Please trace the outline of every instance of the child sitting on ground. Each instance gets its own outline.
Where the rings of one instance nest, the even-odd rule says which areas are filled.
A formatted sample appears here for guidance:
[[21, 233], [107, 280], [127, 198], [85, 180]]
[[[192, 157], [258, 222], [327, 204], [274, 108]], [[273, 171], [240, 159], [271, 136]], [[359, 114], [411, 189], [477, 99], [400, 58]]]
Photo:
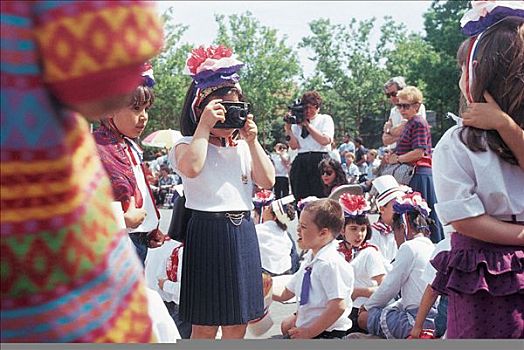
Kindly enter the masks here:
[[295, 242], [287, 230], [287, 226], [295, 217], [295, 211], [293, 203], [294, 199], [292, 195], [276, 200], [272, 192], [268, 190], [264, 190], [256, 193], [253, 199], [255, 215], [255, 222], [259, 223], [255, 227], [257, 234], [261, 258], [262, 269], [272, 276], [295, 273], [299, 267], [299, 257], [297, 251]]
[[343, 210], [345, 219], [342, 239], [339, 243], [338, 250], [352, 266], [355, 274], [355, 281], [352, 295], [353, 303], [353, 307], [350, 316], [353, 324], [348, 333], [359, 332], [366, 332], [358, 326], [358, 313], [359, 309], [368, 299], [382, 282], [386, 272], [382, 257], [377, 246], [367, 243], [371, 235], [371, 227], [367, 214], [370, 208], [369, 204], [363, 195], [352, 195], [349, 193], [344, 193], [339, 197], [339, 202]]
[[299, 247], [309, 250], [304, 257], [304, 262], [280, 295], [273, 295], [273, 300], [282, 302], [288, 300], [298, 294], [299, 298], [298, 309], [296, 315], [284, 321], [281, 326], [282, 332], [285, 337], [296, 339], [321, 339], [340, 338], [344, 337], [351, 326], [351, 321], [348, 317], [352, 306], [351, 296], [353, 289], [354, 274], [352, 268], [337, 251], [337, 242], [334, 238], [339, 235], [342, 229], [344, 221], [341, 207], [336, 201], [329, 199], [321, 199], [307, 203], [302, 211], [298, 229]]
[[[428, 225], [431, 221], [429, 214], [430, 209], [425, 201], [417, 191], [396, 199], [393, 205], [393, 221], [392, 225], [399, 250], [392, 265], [392, 270], [388, 273], [379, 287], [362, 307], [358, 319], [360, 328], [367, 329], [370, 334], [386, 338], [404, 339], [409, 336], [420, 304], [421, 298], [427, 285], [421, 275], [429, 262], [434, 246], [428, 237], [429, 233]], [[423, 329], [434, 329], [433, 319], [436, 314], [435, 310], [431, 309], [423, 325]], [[401, 292], [401, 298], [392, 304], [389, 303]]]

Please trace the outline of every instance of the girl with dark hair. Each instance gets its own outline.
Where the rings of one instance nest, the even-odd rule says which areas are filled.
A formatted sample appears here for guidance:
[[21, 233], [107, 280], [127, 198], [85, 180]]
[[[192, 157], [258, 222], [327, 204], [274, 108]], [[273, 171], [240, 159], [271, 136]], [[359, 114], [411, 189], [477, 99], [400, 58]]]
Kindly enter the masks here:
[[220, 127], [220, 123], [226, 121], [226, 109], [222, 102], [241, 102], [243, 98], [237, 71], [244, 65], [234, 57], [231, 49], [222, 46], [194, 49], [187, 61], [187, 66], [193, 81], [187, 93], [180, 122], [183, 138], [177, 141], [170, 153], [170, 161], [183, 180], [187, 208], [192, 209], [192, 215], [188, 224], [183, 263], [180, 303], [180, 313], [183, 319], [193, 324], [192, 337], [214, 339], [219, 326], [222, 326], [222, 338], [243, 338], [249, 321], [263, 316], [263, 289], [259, 248], [254, 223], [251, 218], [253, 182], [264, 189], [272, 189], [274, 182], [274, 170], [270, 160], [257, 139], [257, 126], [249, 113], [244, 126], [237, 129]]
[[512, 120], [507, 127], [487, 131], [468, 126], [455, 126], [445, 133], [435, 149], [435, 187], [439, 202], [436, 206], [440, 219], [446, 224], [451, 224], [456, 231], [451, 235], [451, 251], [438, 254], [432, 262], [437, 270], [437, 275], [432, 285], [435, 290], [448, 295], [448, 315], [447, 338], [522, 338], [524, 333], [524, 304], [522, 296], [524, 292], [524, 174], [522, 168], [522, 157], [524, 138], [524, 8], [518, 1], [511, 5], [479, 1], [465, 17], [463, 31], [473, 36], [462, 45], [458, 57], [463, 70], [459, 86], [467, 102], [463, 108], [480, 107], [485, 102], [491, 106], [493, 112], [489, 118], [496, 120]]
[[155, 204], [153, 194], [149, 185], [142, 160], [143, 152], [136, 139], [141, 135], [148, 122], [148, 111], [154, 101], [153, 87], [154, 83], [151, 65], [147, 62], [143, 67], [143, 82], [135, 89], [134, 93], [127, 106], [112, 113], [102, 120], [101, 125], [93, 134], [101, 161], [110, 179], [115, 200], [121, 203], [125, 223], [128, 234], [135, 247], [140, 260], [144, 264], [149, 248], [154, 248], [162, 245], [165, 237], [158, 228], [160, 216]]
[[348, 184], [347, 177], [342, 167], [340, 162], [331, 158], [325, 158], [318, 164], [318, 168], [320, 173], [323, 186], [324, 194], [327, 198], [335, 189], [342, 185]]
[[352, 326], [348, 333], [359, 332], [367, 332], [358, 326], [358, 312], [360, 308], [368, 299], [382, 282], [386, 272], [382, 257], [377, 246], [368, 243], [372, 233], [371, 226], [367, 215], [370, 209], [369, 204], [363, 195], [352, 195], [348, 193], [344, 193], [339, 198], [339, 202], [343, 210], [345, 220], [342, 235], [342, 241], [339, 243], [338, 250], [353, 267], [355, 278], [353, 291], [351, 296], [353, 300], [353, 307], [349, 317], [352, 321]]
[[[376, 335], [387, 338], [404, 339], [409, 336], [420, 305], [421, 298], [428, 283], [423, 278], [423, 273], [430, 259], [434, 246], [428, 237], [430, 232], [429, 227], [432, 221], [429, 216], [430, 208], [419, 192], [414, 192], [395, 199], [393, 206], [393, 228], [396, 242], [399, 249], [392, 264], [392, 269], [387, 274], [381, 284], [364, 304], [359, 315], [359, 327], [368, 330], [370, 334]], [[436, 315], [436, 311], [433, 307], [423, 323], [423, 329], [435, 329], [433, 320]], [[392, 304], [390, 303], [400, 292], [401, 296], [399, 300]]]

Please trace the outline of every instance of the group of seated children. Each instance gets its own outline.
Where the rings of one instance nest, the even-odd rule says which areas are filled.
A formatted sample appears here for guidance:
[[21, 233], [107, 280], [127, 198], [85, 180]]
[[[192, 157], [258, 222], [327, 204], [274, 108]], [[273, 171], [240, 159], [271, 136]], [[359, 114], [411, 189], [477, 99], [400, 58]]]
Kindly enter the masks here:
[[282, 334], [287, 338], [343, 338], [354, 332], [361, 332], [384, 338], [404, 339], [409, 337], [418, 338], [427, 330], [434, 331], [437, 325], [436, 335], [441, 336], [445, 330], [445, 319], [438, 322], [440, 316], [445, 313], [445, 297], [439, 304], [439, 316], [434, 305], [438, 295], [428, 285], [432, 280], [430, 260], [434, 254], [435, 247], [428, 237], [428, 226], [431, 222], [428, 205], [418, 192], [410, 192], [408, 188], [400, 186], [392, 176], [386, 175], [372, 181], [378, 193], [376, 200], [380, 213], [380, 220], [372, 226], [368, 218], [369, 204], [364, 196], [345, 193], [339, 197], [338, 202], [332, 199], [307, 198], [298, 205], [303, 207], [299, 220], [298, 233], [298, 246], [307, 251], [300, 267], [281, 293], [273, 295], [273, 300], [282, 302], [297, 296], [297, 311], [281, 323]]

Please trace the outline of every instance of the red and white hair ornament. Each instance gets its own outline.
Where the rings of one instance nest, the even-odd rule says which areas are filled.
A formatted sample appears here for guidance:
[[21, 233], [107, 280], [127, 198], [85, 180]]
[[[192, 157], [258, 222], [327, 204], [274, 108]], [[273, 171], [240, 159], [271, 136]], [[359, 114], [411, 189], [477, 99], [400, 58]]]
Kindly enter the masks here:
[[192, 50], [186, 61], [186, 71], [192, 78], [197, 89], [192, 103], [192, 108], [194, 116], [196, 116], [196, 109], [205, 99], [208, 96], [219, 88], [228, 86], [237, 88], [241, 93], [240, 85], [238, 83], [240, 78], [237, 73], [244, 64], [244, 63], [235, 58], [231, 49], [221, 45], [216, 46], [211, 46], [207, 47], [201, 46]]
[[347, 217], [365, 216], [368, 212], [370, 210], [370, 206], [368, 202], [363, 195], [353, 195], [349, 193], [343, 193], [339, 198], [339, 202], [344, 212], [344, 216]]

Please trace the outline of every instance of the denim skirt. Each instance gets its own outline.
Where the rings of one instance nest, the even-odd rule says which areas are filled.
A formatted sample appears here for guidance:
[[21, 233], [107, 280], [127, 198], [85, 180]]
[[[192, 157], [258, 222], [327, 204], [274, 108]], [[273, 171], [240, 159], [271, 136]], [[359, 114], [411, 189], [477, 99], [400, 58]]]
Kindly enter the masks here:
[[194, 211], [189, 222], [183, 257], [182, 276], [180, 302], [180, 314], [182, 319], [195, 325], [205, 325], [210, 326], [247, 324], [251, 320], [261, 317], [264, 311], [262, 273], [259, 248], [254, 224], [247, 211], [241, 220], [228, 218], [224, 213], [210, 213], [199, 211]]

